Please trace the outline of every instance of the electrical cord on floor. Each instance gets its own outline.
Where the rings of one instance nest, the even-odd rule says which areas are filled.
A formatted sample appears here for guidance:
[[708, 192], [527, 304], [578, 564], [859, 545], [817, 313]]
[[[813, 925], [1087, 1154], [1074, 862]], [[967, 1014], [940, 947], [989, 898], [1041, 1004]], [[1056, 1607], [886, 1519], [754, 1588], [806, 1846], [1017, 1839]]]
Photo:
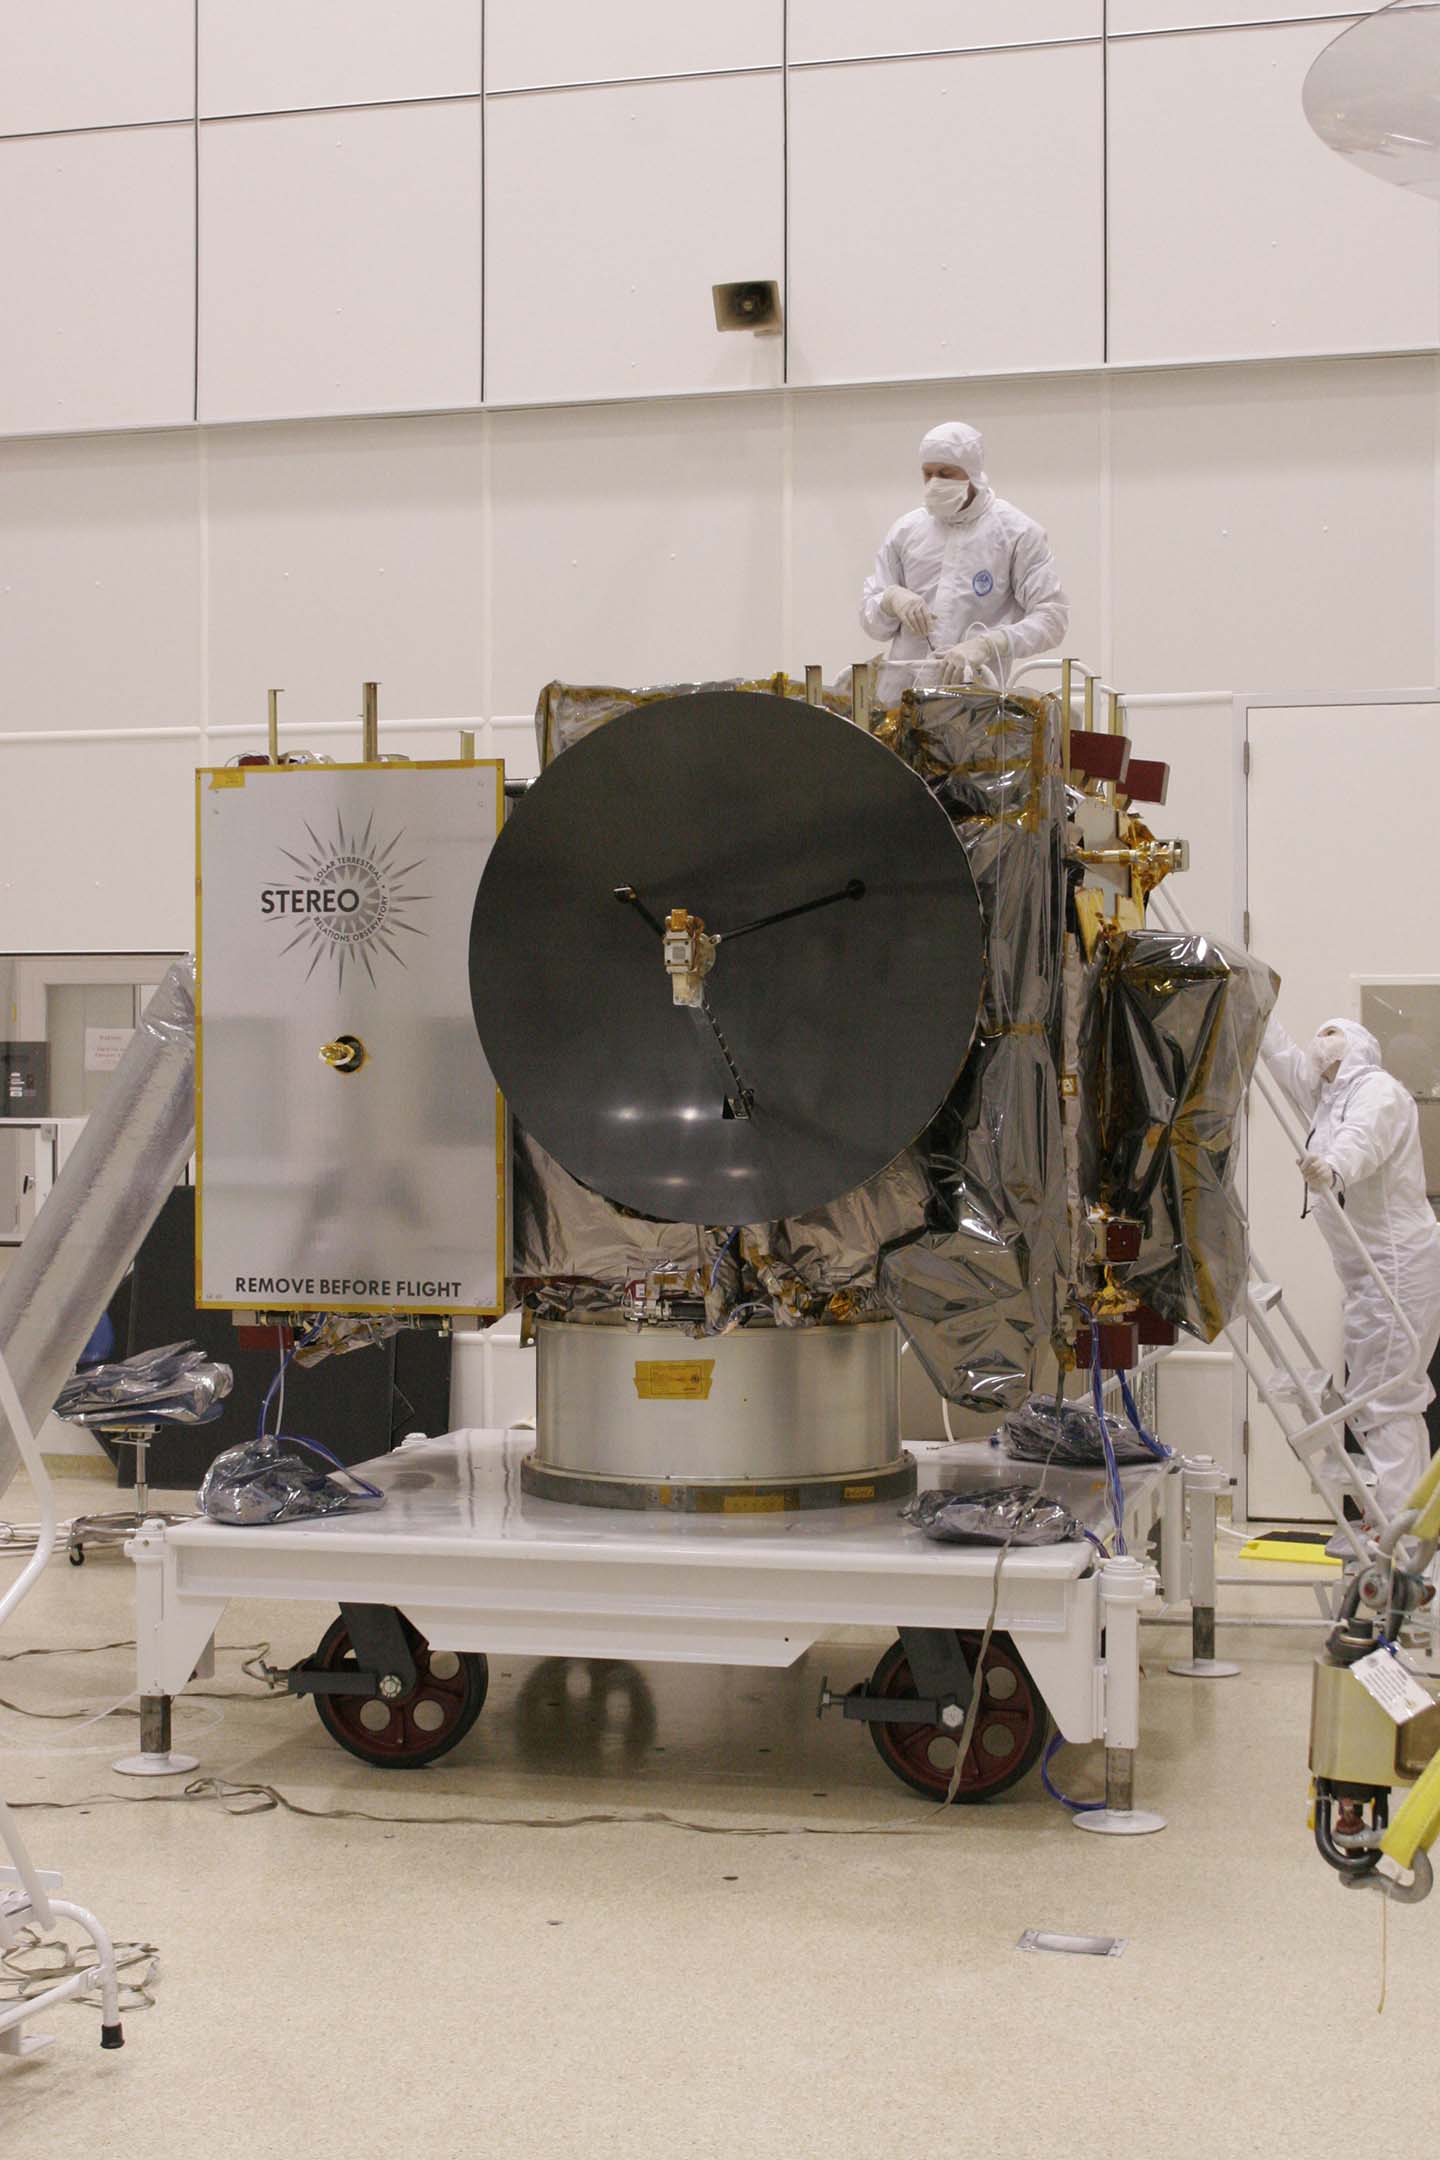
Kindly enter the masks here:
[[[20, 1930], [22, 1938], [0, 1957], [0, 2005], [31, 2000], [76, 1975], [94, 1969], [99, 1955], [93, 1942], [74, 1948], [28, 1923]], [[153, 1989], [161, 1978], [158, 1946], [148, 1942], [121, 1942], [114, 1945], [117, 1977], [143, 1964], [144, 1968], [135, 1979], [121, 1978], [120, 2010], [127, 2014], [154, 2007]], [[103, 2000], [98, 1985], [67, 2000], [103, 2011]]]
[[[98, 1746], [50, 1746], [2, 1735], [7, 1753], [18, 1757], [41, 1756], [60, 1759], [106, 1756], [115, 1744], [113, 1739]], [[140, 1711], [132, 1706], [138, 1699], [133, 1691], [125, 1697], [94, 1713], [21, 1711], [23, 1716], [50, 1718], [78, 1718], [77, 1731], [98, 1725], [115, 1716], [140, 1717]], [[198, 1739], [223, 1724], [224, 1712], [213, 1708], [204, 1723], [187, 1729], [187, 1737]], [[176, 1707], [183, 1709], [183, 1702]]]
[[658, 1810], [622, 1811], [597, 1810], [568, 1816], [418, 1815], [390, 1814], [361, 1808], [307, 1806], [269, 1783], [241, 1782], [210, 1776], [189, 1781], [180, 1793], [98, 1793], [70, 1800], [42, 1799], [9, 1802], [12, 1811], [60, 1812], [104, 1806], [160, 1806], [215, 1801], [227, 1815], [244, 1817], [278, 1811], [306, 1820], [368, 1822], [384, 1827], [482, 1827], [491, 1829], [576, 1830], [591, 1827], [667, 1827], [702, 1836], [750, 1838], [834, 1838], [934, 1836], [943, 1830], [933, 1811], [931, 1819], [917, 1822], [910, 1818], [858, 1825], [705, 1823]]
[[1057, 1731], [1052, 1737], [1045, 1751], [1041, 1765], [1041, 1784], [1047, 1795], [1068, 1811], [1076, 1814], [1103, 1808], [1106, 1804], [1103, 1798], [1089, 1801], [1076, 1800], [1063, 1792], [1053, 1783], [1050, 1774], [1050, 1766], [1058, 1750], [1066, 1744], [1064, 1735]]
[[[33, 1554], [39, 1542], [39, 1525], [0, 1521], [0, 1562], [11, 1556], [24, 1557]], [[73, 1521], [68, 1520], [57, 1523], [55, 1557], [62, 1555], [67, 1549]]]
[[[1021, 1517], [1018, 1510], [996, 1558], [991, 1604], [972, 1672], [971, 1694], [946, 1795], [939, 1805], [942, 1810], [954, 1806], [963, 1776], [963, 1769], [973, 1743], [984, 1691], [985, 1667], [997, 1621], [1003, 1565], [1020, 1525]], [[1034, 1503], [1041, 1499], [1063, 1435], [1063, 1391], [1056, 1389], [1056, 1433], [1034, 1491]], [[949, 1431], [947, 1406], [946, 1426]]]
[[[264, 1662], [272, 1644], [265, 1641], [257, 1644], [216, 1645], [216, 1655], [249, 1653], [241, 1667], [243, 1673], [263, 1684], [264, 1693], [254, 1696], [247, 1691], [231, 1690], [220, 1693], [186, 1688], [185, 1697], [190, 1700], [231, 1701], [266, 1700], [285, 1680], [285, 1672]], [[80, 1656], [136, 1649], [134, 1638], [98, 1644], [68, 1645], [64, 1644], [42, 1645], [0, 1653], [0, 1664], [47, 1656]], [[22, 1706], [5, 1704], [25, 1715], [79, 1717], [83, 1712], [56, 1713], [26, 1710]]]
[[[217, 1646], [217, 1651], [253, 1653], [241, 1669], [264, 1684], [256, 1691], [187, 1689], [175, 1707], [183, 1712], [188, 1704], [222, 1704], [232, 1702], [260, 1702], [289, 1699], [276, 1692], [283, 1675], [269, 1678], [277, 1670], [262, 1663], [271, 1645], [267, 1643]], [[138, 1718], [137, 1691], [133, 1690], [101, 1710], [52, 1710], [23, 1705], [0, 1696], [0, 1709], [31, 1720], [66, 1723], [81, 1731], [115, 1716]], [[135, 1648], [132, 1640], [99, 1645], [45, 1646], [0, 1654], [0, 1663], [36, 1656], [55, 1655], [74, 1656]], [[7, 1738], [5, 1744], [14, 1754], [83, 1758], [109, 1754], [113, 1741], [96, 1747], [30, 1745]], [[190, 1730], [195, 1739], [216, 1729], [224, 1720], [224, 1709], [214, 1709], [206, 1722]]]

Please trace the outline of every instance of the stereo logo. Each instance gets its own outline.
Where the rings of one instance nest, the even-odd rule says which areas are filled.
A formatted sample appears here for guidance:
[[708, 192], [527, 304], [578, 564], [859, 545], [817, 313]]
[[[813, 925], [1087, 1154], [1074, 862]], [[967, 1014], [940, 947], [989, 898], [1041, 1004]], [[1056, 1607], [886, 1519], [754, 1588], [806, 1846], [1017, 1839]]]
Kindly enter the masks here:
[[280, 849], [299, 874], [290, 883], [265, 886], [260, 893], [260, 915], [296, 928], [280, 951], [309, 950], [311, 957], [305, 981], [328, 959], [335, 961], [337, 987], [342, 987], [346, 968], [363, 966], [372, 984], [376, 979], [372, 960], [383, 952], [404, 967], [403, 935], [428, 936], [409, 916], [432, 895], [414, 890], [412, 878], [425, 867], [423, 859], [402, 862], [404, 829], [385, 845], [373, 839], [373, 813], [362, 834], [347, 833], [338, 812], [336, 838], [324, 842], [308, 822], [304, 825], [313, 849], [306, 857]]

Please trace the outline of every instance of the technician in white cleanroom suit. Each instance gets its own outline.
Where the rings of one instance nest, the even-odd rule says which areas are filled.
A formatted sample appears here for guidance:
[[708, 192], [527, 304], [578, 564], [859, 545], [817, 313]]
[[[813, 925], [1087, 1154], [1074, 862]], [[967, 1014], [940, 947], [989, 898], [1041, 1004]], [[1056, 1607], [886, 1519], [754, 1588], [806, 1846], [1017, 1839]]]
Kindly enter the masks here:
[[945, 422], [925, 434], [920, 446], [925, 505], [902, 515], [883, 540], [862, 597], [860, 624], [872, 638], [890, 645], [877, 688], [887, 703], [916, 681], [916, 662], [935, 659], [940, 666], [919, 673], [920, 687], [954, 686], [986, 667], [1001, 681], [1009, 665], [1059, 646], [1069, 623], [1069, 607], [1044, 530], [1019, 509], [994, 495], [984, 471], [984, 443], [977, 431], [960, 422]]
[[1377, 1508], [1388, 1518], [1399, 1511], [1431, 1460], [1423, 1412], [1435, 1396], [1426, 1371], [1440, 1338], [1440, 1227], [1427, 1196], [1416, 1103], [1407, 1089], [1381, 1066], [1380, 1043], [1367, 1029], [1347, 1020], [1331, 1020], [1321, 1027], [1309, 1050], [1301, 1050], [1273, 1017], [1263, 1042], [1265, 1060], [1312, 1127], [1300, 1166], [1307, 1185], [1337, 1199], [1420, 1341], [1420, 1366], [1395, 1314], [1328, 1205], [1316, 1212], [1344, 1291], [1344, 1353], [1348, 1370], [1346, 1394], [1367, 1399], [1349, 1421], [1375, 1472]]

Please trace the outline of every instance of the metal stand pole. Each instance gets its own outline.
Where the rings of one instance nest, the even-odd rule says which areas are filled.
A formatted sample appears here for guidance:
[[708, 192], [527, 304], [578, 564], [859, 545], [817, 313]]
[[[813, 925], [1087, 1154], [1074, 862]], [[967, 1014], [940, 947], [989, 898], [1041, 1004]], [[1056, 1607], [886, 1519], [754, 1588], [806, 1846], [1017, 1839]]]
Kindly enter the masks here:
[[128, 1549], [136, 1564], [137, 1658], [140, 1668], [140, 1751], [113, 1763], [115, 1773], [130, 1776], [149, 1777], [185, 1774], [199, 1767], [199, 1759], [172, 1749], [172, 1696], [168, 1693], [147, 1691], [147, 1667], [153, 1655], [149, 1643], [159, 1624], [163, 1608], [163, 1582], [157, 1554], [163, 1549], [163, 1524], [156, 1522], [144, 1525]]
[[1167, 1605], [1179, 1603], [1186, 1595], [1185, 1551], [1185, 1489], [1183, 1467], [1178, 1460], [1173, 1461], [1161, 1487], [1161, 1507], [1159, 1557], [1161, 1597]]
[[172, 1698], [168, 1695], [145, 1695], [140, 1698], [140, 1752], [116, 1761], [112, 1766], [115, 1773], [132, 1776], [159, 1776], [185, 1774], [198, 1768], [199, 1758], [172, 1750]]
[[1192, 1653], [1189, 1659], [1176, 1661], [1167, 1666], [1170, 1673], [1185, 1677], [1216, 1678], [1237, 1676], [1240, 1665], [1215, 1658], [1216, 1590], [1215, 1549], [1217, 1498], [1228, 1487], [1228, 1475], [1209, 1458], [1198, 1458], [1184, 1468], [1184, 1488], [1189, 1507], [1189, 1583], [1192, 1617]]
[[1139, 1606], [1155, 1593], [1154, 1575], [1133, 1555], [1105, 1560], [1100, 1569], [1101, 1607], [1105, 1632], [1105, 1684], [1106, 1802], [1104, 1808], [1084, 1810], [1071, 1818], [1077, 1828], [1090, 1833], [1133, 1836], [1153, 1833], [1167, 1826], [1163, 1815], [1134, 1808], [1134, 1758], [1139, 1739]]

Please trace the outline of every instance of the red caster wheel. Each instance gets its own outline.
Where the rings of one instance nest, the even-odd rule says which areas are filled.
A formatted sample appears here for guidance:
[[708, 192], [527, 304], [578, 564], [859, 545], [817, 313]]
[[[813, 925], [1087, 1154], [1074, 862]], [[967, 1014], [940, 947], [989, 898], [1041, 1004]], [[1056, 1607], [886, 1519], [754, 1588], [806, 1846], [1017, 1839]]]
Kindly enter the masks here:
[[[1019, 1783], [1043, 1753], [1050, 1727], [1048, 1713], [1023, 1661], [1006, 1635], [994, 1635], [985, 1659], [981, 1708], [955, 1799], [961, 1805], [987, 1802]], [[933, 1723], [876, 1722], [868, 1724], [872, 1740], [885, 1766], [910, 1789], [938, 1803], [947, 1798], [960, 1737]], [[898, 1639], [879, 1661], [867, 1693], [888, 1698], [914, 1697], [916, 1692], [904, 1646]], [[959, 1636], [968, 1667], [973, 1671], [981, 1639], [978, 1633], [967, 1631]]]
[[[372, 1766], [411, 1769], [433, 1762], [453, 1749], [472, 1727], [484, 1705], [488, 1688], [488, 1661], [482, 1654], [435, 1652], [402, 1614], [400, 1618], [417, 1668], [417, 1683], [404, 1695], [388, 1701], [377, 1697], [315, 1694], [314, 1703], [321, 1721], [340, 1746]], [[313, 1666], [330, 1672], [355, 1667], [357, 1662], [344, 1617], [331, 1625], [314, 1655]]]

